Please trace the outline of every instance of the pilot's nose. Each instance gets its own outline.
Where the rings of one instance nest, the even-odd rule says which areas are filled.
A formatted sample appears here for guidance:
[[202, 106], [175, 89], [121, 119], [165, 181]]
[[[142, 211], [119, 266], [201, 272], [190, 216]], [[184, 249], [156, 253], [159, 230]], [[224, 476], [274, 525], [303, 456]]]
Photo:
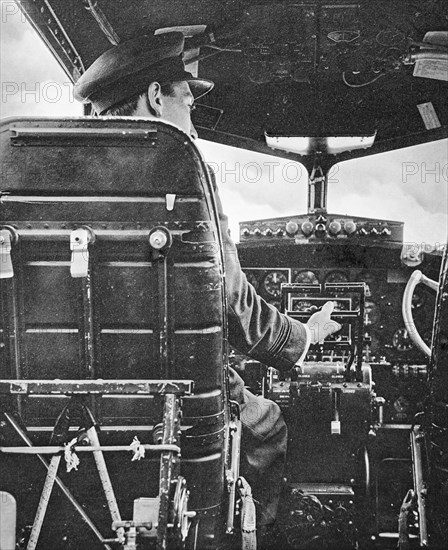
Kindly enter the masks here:
[[192, 139], [196, 139], [198, 138], [198, 134], [193, 124], [194, 123], [191, 123], [190, 134], [190, 135]]

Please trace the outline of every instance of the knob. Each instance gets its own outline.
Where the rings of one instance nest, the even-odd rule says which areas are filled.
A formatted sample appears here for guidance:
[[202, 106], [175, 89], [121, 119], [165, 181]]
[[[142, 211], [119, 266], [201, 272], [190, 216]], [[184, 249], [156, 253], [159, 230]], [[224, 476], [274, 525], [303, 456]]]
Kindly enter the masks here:
[[315, 227], [315, 230], [316, 236], [321, 237], [323, 237], [326, 233], [326, 228], [325, 224], [321, 223], [317, 223]]
[[282, 228], [278, 228], [275, 232], [275, 235], [279, 237], [282, 237], [284, 234], [285, 233], [283, 229]]
[[249, 237], [250, 235], [250, 229], [246, 227], [242, 229], [241, 233], [243, 237]]
[[311, 235], [313, 231], [314, 227], [312, 222], [310, 221], [304, 221], [301, 226], [301, 230], [304, 235], [307, 236]]
[[368, 234], [367, 230], [363, 227], [358, 231], [359, 235], [364, 236]]
[[269, 237], [273, 235], [272, 229], [268, 227], [268, 228], [263, 231], [263, 235]]
[[162, 229], [157, 229], [150, 234], [149, 238], [149, 242], [152, 247], [157, 250], [159, 250], [163, 248], [168, 244], [169, 236], [166, 231], [160, 230]]
[[356, 230], [356, 223], [352, 221], [349, 221], [344, 224], [344, 229], [345, 233], [349, 235], [354, 233]]
[[329, 225], [329, 230], [330, 234], [335, 235], [339, 234], [341, 230], [341, 225], [339, 221], [335, 220], [333, 220]]
[[255, 228], [253, 232], [253, 235], [257, 237], [261, 236], [261, 230], [259, 228]]
[[294, 235], [298, 232], [299, 228], [298, 224], [296, 222], [290, 221], [286, 224], [286, 230], [289, 235]]

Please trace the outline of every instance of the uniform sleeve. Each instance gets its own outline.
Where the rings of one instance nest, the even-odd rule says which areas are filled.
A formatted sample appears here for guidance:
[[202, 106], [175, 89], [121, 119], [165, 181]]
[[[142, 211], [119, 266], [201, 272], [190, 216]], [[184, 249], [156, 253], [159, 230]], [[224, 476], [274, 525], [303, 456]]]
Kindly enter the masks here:
[[237, 253], [237, 249], [229, 234], [228, 219], [223, 213], [218, 193], [215, 188], [223, 241], [226, 284], [228, 303], [228, 319], [229, 341], [231, 345], [241, 352], [263, 363], [281, 370], [292, 368], [299, 359], [303, 359], [309, 345], [309, 334], [303, 324], [281, 313], [258, 295], [253, 287], [247, 280], [241, 268]]

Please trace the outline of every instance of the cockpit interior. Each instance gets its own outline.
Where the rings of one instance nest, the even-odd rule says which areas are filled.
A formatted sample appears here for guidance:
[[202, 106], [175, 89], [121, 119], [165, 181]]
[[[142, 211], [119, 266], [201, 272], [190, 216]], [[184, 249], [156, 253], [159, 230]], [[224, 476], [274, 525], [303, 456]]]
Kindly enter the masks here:
[[[444, 0], [287, 1], [283, 0], [21, 0], [1, 3], [5, 15], [20, 9], [73, 84], [107, 49], [140, 35], [179, 31], [185, 36], [184, 62], [189, 72], [215, 82], [214, 90], [197, 102], [191, 118], [202, 142], [304, 167], [306, 203], [301, 211], [238, 219], [238, 258], [247, 280], [264, 300], [288, 316], [304, 323], [329, 300], [334, 304], [332, 318], [343, 327], [324, 341], [310, 346], [303, 364], [283, 372], [242, 353], [227, 344], [225, 276], [214, 188], [200, 147], [176, 128], [160, 122], [97, 116], [87, 105], [82, 116], [11, 116], [1, 120], [0, 250], [0, 550], [176, 550], [363, 550], [412, 549], [443, 550], [448, 536], [448, 267], [447, 198], [448, 134], [448, 6]], [[363, 215], [366, 209], [333, 211], [331, 175], [336, 166], [372, 159], [387, 170], [384, 153], [404, 154], [407, 148], [432, 144], [438, 150], [438, 215], [437, 238], [409, 238], [399, 210], [393, 219]], [[228, 398], [228, 366], [243, 378], [246, 388], [279, 406], [288, 429], [288, 444], [277, 517], [266, 538], [253, 522], [250, 493], [239, 475], [241, 420], [238, 404]], [[364, 189], [362, 174], [352, 185]], [[280, 188], [273, 178], [272, 195]], [[380, 201], [391, 200], [386, 190]]]

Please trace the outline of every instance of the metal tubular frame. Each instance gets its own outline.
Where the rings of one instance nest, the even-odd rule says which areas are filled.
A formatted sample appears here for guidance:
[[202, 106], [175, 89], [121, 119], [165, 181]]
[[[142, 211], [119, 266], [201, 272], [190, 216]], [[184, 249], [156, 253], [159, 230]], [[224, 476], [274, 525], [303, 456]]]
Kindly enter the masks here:
[[[160, 463], [159, 489], [160, 503], [157, 533], [157, 550], [164, 550], [168, 547], [170, 535], [175, 536], [174, 524], [170, 521], [173, 492], [180, 472], [180, 423], [181, 415], [180, 396], [192, 393], [193, 382], [164, 380], [146, 381], [123, 380], [119, 381], [89, 380], [56, 381], [40, 380], [31, 381], [11, 380], [0, 380], [0, 394], [31, 395], [65, 394], [76, 400], [83, 396], [88, 396], [92, 394], [160, 395], [164, 396], [162, 444], [158, 445], [143, 445], [145, 449], [161, 452]], [[65, 448], [58, 445], [34, 448], [26, 433], [12, 415], [4, 413], [6, 418], [28, 447], [1, 447], [0, 452], [11, 453], [36, 454], [48, 471], [38, 508], [27, 550], [33, 550], [36, 546], [46, 510], [54, 483], [58, 485], [103, 545], [106, 550], [110, 550], [108, 544], [109, 540], [104, 538], [83, 509], [58, 477], [57, 472], [61, 458], [58, 454]], [[113, 522], [119, 529], [122, 522], [103, 455], [103, 451], [131, 450], [127, 447], [100, 446], [95, 425], [91, 425], [86, 431], [90, 439], [94, 430], [92, 445], [79, 448], [83, 452], [93, 452], [104, 491]], [[50, 464], [43, 458], [42, 454], [53, 454]], [[81, 405], [89, 412], [85, 405]]]

